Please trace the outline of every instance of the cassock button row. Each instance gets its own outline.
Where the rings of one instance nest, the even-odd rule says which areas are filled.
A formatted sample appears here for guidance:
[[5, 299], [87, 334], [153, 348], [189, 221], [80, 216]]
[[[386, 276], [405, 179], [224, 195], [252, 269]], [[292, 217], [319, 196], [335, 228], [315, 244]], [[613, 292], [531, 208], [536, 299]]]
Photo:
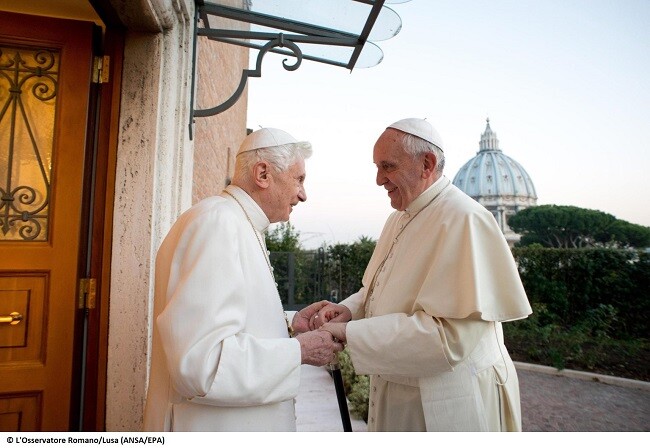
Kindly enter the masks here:
[[374, 407], [375, 405], [374, 401], [371, 401], [371, 407]]

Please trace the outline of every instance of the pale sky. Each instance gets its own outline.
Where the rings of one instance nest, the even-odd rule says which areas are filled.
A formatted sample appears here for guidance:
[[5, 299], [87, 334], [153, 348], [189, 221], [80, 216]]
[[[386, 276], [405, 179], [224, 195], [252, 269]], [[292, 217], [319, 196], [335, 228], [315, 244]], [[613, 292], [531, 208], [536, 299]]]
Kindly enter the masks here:
[[463, 164], [476, 155], [487, 116], [504, 153], [523, 165], [533, 180], [540, 204], [561, 204], [600, 210], [634, 223], [650, 226], [650, 203], [647, 182], [650, 161], [650, 0], [445, 0], [416, 0], [391, 6], [402, 18], [402, 30], [396, 37], [379, 43], [385, 59], [373, 68], [348, 70], [305, 60], [295, 72], [284, 71], [277, 55], [265, 56], [261, 77], [248, 80], [248, 127], [256, 129], [260, 126], [281, 128], [300, 140], [310, 140], [315, 153], [307, 162], [307, 202], [294, 208], [290, 222], [301, 232], [304, 247], [351, 242], [363, 235], [377, 239], [391, 208], [385, 191], [376, 185], [371, 151], [377, 138], [388, 124], [406, 117], [427, 118], [443, 137], [446, 159], [445, 175], [452, 179]]

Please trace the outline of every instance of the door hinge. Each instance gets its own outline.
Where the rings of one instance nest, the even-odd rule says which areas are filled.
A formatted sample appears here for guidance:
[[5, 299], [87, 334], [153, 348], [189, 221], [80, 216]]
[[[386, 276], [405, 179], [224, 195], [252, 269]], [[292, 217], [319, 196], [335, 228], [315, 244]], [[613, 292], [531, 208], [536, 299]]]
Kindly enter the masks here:
[[93, 83], [100, 84], [109, 82], [110, 69], [110, 56], [95, 56], [93, 64]]
[[92, 278], [83, 278], [79, 280], [79, 284], [78, 309], [94, 309], [96, 306], [96, 279]]

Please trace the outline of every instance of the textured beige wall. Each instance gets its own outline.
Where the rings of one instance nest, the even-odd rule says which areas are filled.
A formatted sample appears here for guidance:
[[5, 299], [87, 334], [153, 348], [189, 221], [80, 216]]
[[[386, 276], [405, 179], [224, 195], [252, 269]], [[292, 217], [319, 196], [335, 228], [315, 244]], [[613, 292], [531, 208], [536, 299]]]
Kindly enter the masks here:
[[[192, 202], [195, 203], [206, 197], [220, 193], [229, 180], [233, 173], [236, 153], [242, 140], [246, 135], [247, 88], [238, 100], [231, 108], [215, 116], [209, 117], [196, 117], [195, 122], [195, 155]], [[196, 93], [196, 109], [208, 109], [221, 104], [232, 96], [240, 82], [243, 70], [248, 67], [248, 56], [249, 52], [247, 48], [200, 38], [198, 44], [198, 55]], [[210, 25], [215, 28], [247, 30], [249, 25], [227, 19], [210, 17]], [[229, 0], [231, 5], [240, 6], [243, 0]]]
[[[247, 90], [246, 88], [237, 103], [227, 110], [216, 116], [195, 118], [194, 167], [192, 202], [196, 203], [202, 199], [220, 193], [233, 173], [236, 153], [240, 143], [246, 135]], [[234, 93], [239, 83], [243, 69], [248, 66], [248, 49], [200, 38], [198, 56], [196, 104], [198, 109], [213, 107], [222, 103]]]
[[141, 426], [146, 389], [152, 326], [154, 263], [156, 253], [161, 241], [178, 214], [190, 205], [192, 152], [188, 135], [189, 109], [180, 98], [189, 97], [187, 69], [182, 62], [191, 57], [185, 49], [192, 33], [179, 24], [174, 30], [161, 34], [129, 32], [126, 39], [119, 130], [114, 209], [109, 320], [109, 345], [108, 350], [106, 428], [110, 431], [138, 431]]
[[[180, 0], [170, 5], [166, 0], [150, 0], [146, 7], [156, 4], [142, 18], [147, 19], [163, 11], [165, 20], [174, 17], [173, 27], [155, 32], [128, 31], [125, 41], [116, 172], [111, 270], [107, 379], [106, 430], [111, 431], [137, 431], [141, 429], [146, 392], [152, 329], [154, 262], [158, 247], [173, 222], [181, 212], [191, 206], [192, 144], [189, 138], [189, 108], [193, 26], [193, 0]], [[135, 14], [130, 22], [138, 20]]]

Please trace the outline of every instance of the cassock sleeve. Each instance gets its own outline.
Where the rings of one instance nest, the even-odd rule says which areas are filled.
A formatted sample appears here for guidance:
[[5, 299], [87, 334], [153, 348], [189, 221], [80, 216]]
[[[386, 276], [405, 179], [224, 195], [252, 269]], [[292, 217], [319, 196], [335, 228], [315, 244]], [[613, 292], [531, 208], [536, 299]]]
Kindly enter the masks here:
[[454, 366], [461, 362], [469, 356], [485, 333], [490, 330], [492, 323], [476, 319], [444, 319], [431, 317], [421, 310], [410, 316], [402, 313], [396, 313], [349, 322], [347, 326], [347, 344], [356, 373], [363, 374], [373, 374], [396, 375], [408, 377], [427, 377], [453, 370]]
[[287, 338], [259, 338], [243, 332], [248, 307], [243, 292], [246, 288], [238, 239], [239, 230], [236, 219], [228, 219], [228, 214], [213, 211], [202, 215], [185, 227], [173, 251], [167, 290], [167, 305], [157, 319], [157, 326], [163, 345], [171, 381], [177, 392], [195, 402], [224, 406], [248, 406], [283, 401], [296, 397], [299, 389], [301, 356], [299, 341]]
[[365, 291], [365, 287], [362, 287], [359, 291], [351, 295], [339, 304], [346, 306], [351, 312], [352, 320], [360, 319], [364, 317], [364, 307]]

